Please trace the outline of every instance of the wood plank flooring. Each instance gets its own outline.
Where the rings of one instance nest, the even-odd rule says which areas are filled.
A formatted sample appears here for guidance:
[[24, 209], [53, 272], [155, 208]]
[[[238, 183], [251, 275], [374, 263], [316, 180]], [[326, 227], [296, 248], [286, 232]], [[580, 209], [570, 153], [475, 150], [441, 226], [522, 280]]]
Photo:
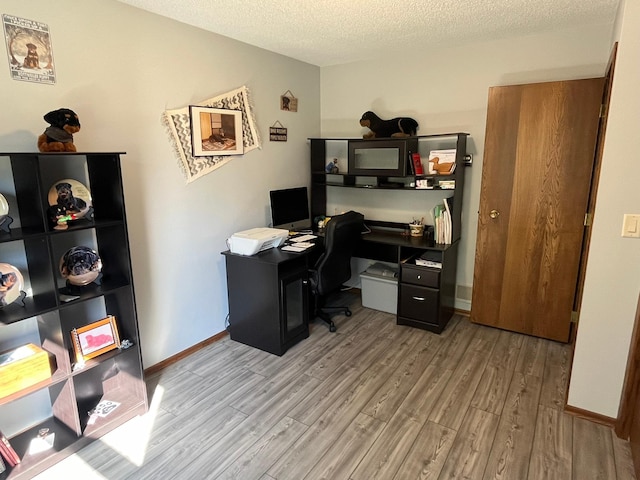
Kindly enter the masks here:
[[473, 324], [457, 315], [441, 335], [395, 325], [395, 316], [361, 307], [359, 296], [347, 292], [342, 298], [352, 304], [353, 317], [336, 316], [337, 333], [330, 333], [322, 323], [313, 323], [310, 337], [278, 357], [232, 341], [228, 337], [193, 354], [147, 380], [151, 407], [149, 413], [131, 421], [35, 478], [42, 480], [65, 478], [100, 479], [145, 479], [330, 480], [495, 479], [505, 480], [574, 479], [634, 480], [629, 444], [617, 438], [610, 428], [563, 413], [569, 370], [570, 346]]

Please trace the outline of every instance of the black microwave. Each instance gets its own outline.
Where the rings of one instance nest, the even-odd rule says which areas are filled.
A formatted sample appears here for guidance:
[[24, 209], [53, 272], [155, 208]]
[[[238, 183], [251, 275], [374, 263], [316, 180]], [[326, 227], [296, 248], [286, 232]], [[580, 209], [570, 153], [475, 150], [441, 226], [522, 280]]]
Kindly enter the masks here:
[[348, 171], [349, 175], [396, 177], [406, 176], [408, 173], [408, 159], [411, 154], [417, 151], [417, 139], [376, 139], [374, 140], [353, 140], [349, 141], [348, 161]]

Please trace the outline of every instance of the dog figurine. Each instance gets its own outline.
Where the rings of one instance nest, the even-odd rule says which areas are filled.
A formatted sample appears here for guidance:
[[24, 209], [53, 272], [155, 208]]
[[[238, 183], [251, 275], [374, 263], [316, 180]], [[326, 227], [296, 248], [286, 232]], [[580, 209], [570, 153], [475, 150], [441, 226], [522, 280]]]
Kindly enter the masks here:
[[76, 152], [76, 148], [73, 142], [73, 134], [79, 132], [81, 127], [78, 116], [74, 111], [66, 108], [62, 108], [57, 110], [49, 112], [44, 116], [44, 120], [51, 125], [38, 138], [38, 147], [40, 152]]
[[405, 137], [415, 135], [418, 127], [417, 121], [408, 117], [399, 117], [388, 120], [382, 120], [374, 112], [366, 111], [360, 120], [360, 125], [368, 128], [372, 131], [362, 136], [365, 138]]

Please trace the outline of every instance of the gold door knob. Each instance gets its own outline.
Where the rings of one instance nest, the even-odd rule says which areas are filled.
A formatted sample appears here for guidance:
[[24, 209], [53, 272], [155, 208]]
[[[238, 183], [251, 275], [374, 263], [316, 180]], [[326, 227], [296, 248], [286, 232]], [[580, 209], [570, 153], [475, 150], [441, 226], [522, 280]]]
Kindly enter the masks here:
[[500, 214], [500, 212], [494, 209], [490, 211], [490, 218], [492, 219], [496, 219]]

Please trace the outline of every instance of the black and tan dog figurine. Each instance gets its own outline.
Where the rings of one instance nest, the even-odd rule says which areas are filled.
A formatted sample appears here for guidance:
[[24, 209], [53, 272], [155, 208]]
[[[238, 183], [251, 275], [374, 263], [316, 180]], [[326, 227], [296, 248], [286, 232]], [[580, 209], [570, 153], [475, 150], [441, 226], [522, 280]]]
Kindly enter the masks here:
[[80, 123], [77, 114], [71, 110], [66, 108], [62, 108], [57, 110], [49, 112], [44, 116], [44, 120], [52, 126], [46, 128], [45, 132], [38, 137], [38, 147], [40, 152], [76, 152], [76, 148], [73, 142], [73, 134], [80, 131]]
[[360, 125], [368, 128], [372, 131], [362, 136], [365, 138], [405, 137], [415, 135], [418, 127], [417, 121], [409, 117], [399, 117], [388, 120], [382, 120], [374, 112], [366, 111], [360, 120]]

